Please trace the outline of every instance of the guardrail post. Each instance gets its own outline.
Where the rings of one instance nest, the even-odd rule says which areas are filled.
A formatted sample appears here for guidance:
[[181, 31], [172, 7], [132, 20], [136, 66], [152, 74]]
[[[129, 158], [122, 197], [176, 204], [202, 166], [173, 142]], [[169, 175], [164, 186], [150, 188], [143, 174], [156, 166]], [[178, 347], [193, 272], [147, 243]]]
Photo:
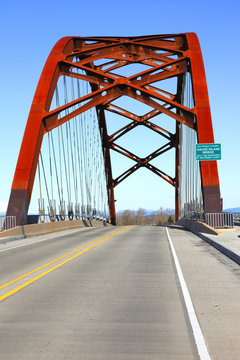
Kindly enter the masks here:
[[0, 231], [2, 231], [10, 229], [16, 227], [16, 216], [0, 216]]
[[232, 228], [234, 225], [233, 213], [205, 213], [205, 222], [210, 226], [214, 228]]

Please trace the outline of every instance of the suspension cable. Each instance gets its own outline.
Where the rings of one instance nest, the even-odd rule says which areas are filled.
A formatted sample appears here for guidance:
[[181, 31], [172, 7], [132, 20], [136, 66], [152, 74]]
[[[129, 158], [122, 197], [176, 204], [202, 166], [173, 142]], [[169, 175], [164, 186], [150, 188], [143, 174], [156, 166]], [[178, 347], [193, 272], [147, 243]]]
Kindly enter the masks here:
[[43, 171], [43, 173], [45, 184], [46, 191], [49, 205], [49, 207], [51, 206], [49, 194], [48, 189], [46, 177], [44, 166], [42, 155], [41, 150], [40, 153], [40, 158]]

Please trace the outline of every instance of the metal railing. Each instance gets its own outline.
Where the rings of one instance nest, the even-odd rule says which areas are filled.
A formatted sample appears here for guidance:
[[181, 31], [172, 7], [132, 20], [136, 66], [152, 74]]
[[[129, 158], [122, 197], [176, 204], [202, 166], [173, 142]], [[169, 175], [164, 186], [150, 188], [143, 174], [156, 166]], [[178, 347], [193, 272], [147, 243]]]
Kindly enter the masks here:
[[0, 216], [0, 231], [2, 231], [10, 229], [14, 227], [16, 227], [16, 216]]
[[240, 213], [233, 213], [234, 224], [239, 226], [240, 224]]
[[233, 228], [235, 223], [239, 222], [240, 225], [240, 215], [239, 213], [237, 217], [236, 214], [230, 213], [212, 213], [196, 212], [192, 212], [187, 214], [182, 218], [194, 219], [195, 220], [206, 222], [205, 223], [214, 228]]
[[234, 220], [233, 213], [205, 213], [205, 222], [210, 226], [214, 228], [230, 228], [234, 227]]

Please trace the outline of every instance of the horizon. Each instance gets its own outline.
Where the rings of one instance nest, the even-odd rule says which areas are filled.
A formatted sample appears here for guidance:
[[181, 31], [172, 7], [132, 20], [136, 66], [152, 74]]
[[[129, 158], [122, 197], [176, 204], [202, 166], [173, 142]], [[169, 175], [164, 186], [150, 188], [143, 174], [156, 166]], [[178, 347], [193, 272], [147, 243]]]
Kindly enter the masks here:
[[[120, 214], [127, 210], [135, 212], [139, 210], [140, 209], [144, 209], [142, 210], [146, 211], [147, 215], [151, 215], [151, 213], [156, 212], [161, 210], [166, 212], [167, 211], [174, 211], [175, 213], [175, 209], [170, 208], [166, 208], [161, 206], [157, 209], [148, 209], [140, 206], [140, 207], [134, 209], [132, 208], [128, 208], [122, 209], [117, 211], [116, 214]], [[4, 201], [0, 201], [0, 216], [5, 216], [6, 214], [8, 202]], [[240, 206], [236, 206], [234, 207], [223, 209], [223, 211], [229, 212], [233, 212], [240, 213]], [[39, 215], [39, 213], [35, 212], [30, 210], [28, 214], [29, 215]], [[238, 210], [238, 211], [235, 210], [239, 209]]]

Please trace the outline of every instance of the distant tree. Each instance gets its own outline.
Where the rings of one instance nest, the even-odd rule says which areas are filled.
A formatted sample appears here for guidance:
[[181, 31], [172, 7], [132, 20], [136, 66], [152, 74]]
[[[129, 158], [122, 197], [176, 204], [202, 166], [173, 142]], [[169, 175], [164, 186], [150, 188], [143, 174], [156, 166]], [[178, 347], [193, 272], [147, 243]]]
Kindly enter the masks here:
[[134, 225], [136, 223], [135, 216], [135, 212], [131, 210], [124, 210], [122, 214], [122, 224], [125, 225]]
[[156, 218], [156, 225], [162, 225], [166, 224], [166, 214], [163, 209], [162, 206], [156, 213], [155, 220]]
[[139, 208], [136, 212], [136, 224], [138, 225], [142, 225], [146, 224], [146, 210], [142, 208]]
[[158, 211], [155, 211], [148, 215], [146, 210], [143, 208], [139, 208], [136, 212], [128, 209], [119, 214], [117, 214], [117, 224], [120, 225], [162, 225], [173, 224], [174, 222], [174, 210], [170, 209], [165, 210], [161, 207]]
[[168, 224], [170, 224], [170, 225], [174, 223], [174, 219], [172, 215], [169, 215], [168, 218]]
[[121, 214], [117, 214], [116, 219], [117, 226], [118, 225], [120, 226], [123, 225], [122, 216]]

